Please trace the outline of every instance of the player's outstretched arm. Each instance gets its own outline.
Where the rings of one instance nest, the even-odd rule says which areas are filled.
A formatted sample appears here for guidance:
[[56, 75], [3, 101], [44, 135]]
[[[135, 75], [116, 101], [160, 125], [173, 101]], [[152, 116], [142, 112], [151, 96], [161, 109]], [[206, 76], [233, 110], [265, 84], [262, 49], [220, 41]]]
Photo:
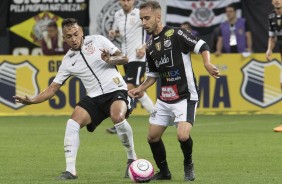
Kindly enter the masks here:
[[36, 104], [41, 103], [53, 97], [58, 89], [62, 86], [58, 83], [52, 82], [48, 88], [32, 99], [27, 96], [23, 97], [17, 96], [13, 96], [13, 97], [17, 103], [21, 103], [27, 105]]
[[219, 78], [220, 77], [220, 73], [217, 67], [212, 64], [211, 65], [210, 58], [210, 52], [208, 51], [204, 51], [200, 54], [202, 54], [203, 62], [204, 60], [204, 65], [206, 69], [209, 73], [209, 74], [215, 78]]
[[138, 97], [140, 93], [144, 91], [151, 86], [157, 81], [157, 78], [153, 77], [147, 76], [146, 80], [139, 86], [136, 88], [134, 88], [128, 91], [128, 95], [133, 98], [134, 98]]
[[112, 55], [108, 54], [110, 53], [103, 49], [101, 49], [99, 50], [103, 53], [101, 53], [101, 57], [106, 63], [114, 65], [123, 65], [128, 63], [128, 57], [122, 54], [122, 52], [118, 51], [117, 51]]

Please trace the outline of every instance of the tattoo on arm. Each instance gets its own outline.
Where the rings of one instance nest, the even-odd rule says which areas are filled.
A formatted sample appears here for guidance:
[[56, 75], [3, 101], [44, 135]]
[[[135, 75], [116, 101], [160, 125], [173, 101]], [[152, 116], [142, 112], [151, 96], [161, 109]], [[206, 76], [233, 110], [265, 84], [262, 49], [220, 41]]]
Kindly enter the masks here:
[[118, 51], [117, 51], [111, 56], [110, 57], [108, 63], [111, 64], [116, 65], [120, 65], [127, 64], [128, 63], [128, 59], [127, 56], [123, 55], [122, 52]]
[[115, 65], [121, 65], [129, 63], [128, 62], [128, 58], [125, 56], [110, 56], [109, 62], [107, 63]]

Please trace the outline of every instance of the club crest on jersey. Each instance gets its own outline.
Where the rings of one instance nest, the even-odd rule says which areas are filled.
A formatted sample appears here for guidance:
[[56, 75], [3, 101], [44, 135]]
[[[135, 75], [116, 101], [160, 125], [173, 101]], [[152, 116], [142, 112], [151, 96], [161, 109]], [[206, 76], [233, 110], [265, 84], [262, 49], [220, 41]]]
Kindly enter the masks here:
[[157, 50], [158, 51], [162, 50], [161, 49], [161, 42], [157, 42], [155, 45], [155, 47]]
[[8, 106], [14, 109], [18, 109], [26, 105], [18, 103], [16, 103], [12, 96], [18, 95], [21, 96], [28, 96], [32, 98], [39, 94], [39, 89], [37, 79], [38, 69], [33, 66], [32, 64], [27, 61], [24, 61], [20, 63], [16, 64], [11, 63], [7, 61], [4, 61], [0, 66], [0, 90], [0, 102], [7, 106]]
[[88, 43], [90, 44], [85, 45], [85, 50], [87, 53], [88, 54], [93, 54], [95, 52], [95, 48], [93, 47], [92, 43]]
[[165, 36], [167, 37], [171, 37], [173, 35], [174, 31], [174, 29], [169, 29], [169, 30], [165, 32]]
[[243, 73], [243, 79], [241, 87], [241, 93], [244, 98], [251, 103], [263, 108], [267, 107], [280, 101], [282, 98], [279, 79], [280, 79], [281, 65], [278, 60], [273, 60], [269, 62], [261, 62], [253, 59], [241, 69]]
[[164, 40], [164, 47], [166, 47], [167, 48], [171, 46], [171, 40], [169, 38], [168, 40]]
[[113, 77], [114, 84], [115, 82], [118, 86], [120, 84], [120, 80], [119, 77], [115, 77], [114, 79]]

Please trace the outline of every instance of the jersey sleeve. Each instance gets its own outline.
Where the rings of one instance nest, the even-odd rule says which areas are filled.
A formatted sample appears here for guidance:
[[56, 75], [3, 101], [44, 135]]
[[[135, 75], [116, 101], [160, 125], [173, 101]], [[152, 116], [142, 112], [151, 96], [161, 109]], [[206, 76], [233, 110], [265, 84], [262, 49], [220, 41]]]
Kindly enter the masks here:
[[[59, 70], [56, 76], [53, 81], [53, 82], [63, 85], [65, 81], [69, 78], [71, 74], [70, 73], [67, 69], [66, 66], [67, 59], [65, 58], [64, 58], [59, 68]], [[66, 57], [68, 57], [67, 55]]]
[[158, 70], [157, 69], [155, 65], [153, 60], [150, 55], [148, 49], [146, 49], [146, 76], [148, 76], [158, 78], [159, 76]]
[[268, 17], [268, 21], [269, 33], [269, 37], [274, 37], [275, 35], [275, 30], [272, 24], [272, 19], [274, 19], [275, 15], [274, 13], [270, 14]]
[[197, 54], [199, 54], [200, 49], [203, 44], [206, 43], [206, 42], [199, 38], [193, 35], [189, 32], [183, 29], [176, 29], [176, 33], [175, 33], [177, 41], [178, 45], [179, 44], [181, 51], [182, 52], [186, 54], [189, 52], [193, 52]]
[[110, 53], [110, 55], [112, 55], [117, 51], [119, 51], [119, 49], [109, 40], [105, 37], [100, 35], [99, 38], [100, 39], [101, 39], [103, 47], [103, 49], [104, 49]]

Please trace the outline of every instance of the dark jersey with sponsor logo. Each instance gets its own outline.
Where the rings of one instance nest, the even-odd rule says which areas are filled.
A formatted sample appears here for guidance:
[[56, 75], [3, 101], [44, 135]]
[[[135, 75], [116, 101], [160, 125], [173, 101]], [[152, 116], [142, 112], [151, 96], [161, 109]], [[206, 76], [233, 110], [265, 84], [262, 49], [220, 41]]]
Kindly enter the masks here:
[[282, 54], [282, 17], [281, 15], [277, 15], [275, 11], [273, 11], [273, 12], [269, 14], [268, 18], [269, 26], [269, 36], [271, 37], [276, 36], [277, 38], [277, 42], [279, 46], [280, 54]]
[[198, 89], [192, 66], [190, 53], [193, 52], [198, 54], [201, 47], [205, 42], [197, 37], [193, 36], [190, 32], [180, 28], [169, 27], [167, 26], [163, 28], [160, 34], [154, 36], [147, 42], [146, 55], [146, 63], [147, 67], [146, 70], [147, 76], [156, 77], [160, 77], [161, 81], [161, 86], [160, 93], [157, 98], [168, 103], [174, 103], [180, 100], [184, 99], [195, 100], [199, 100], [198, 93]]

